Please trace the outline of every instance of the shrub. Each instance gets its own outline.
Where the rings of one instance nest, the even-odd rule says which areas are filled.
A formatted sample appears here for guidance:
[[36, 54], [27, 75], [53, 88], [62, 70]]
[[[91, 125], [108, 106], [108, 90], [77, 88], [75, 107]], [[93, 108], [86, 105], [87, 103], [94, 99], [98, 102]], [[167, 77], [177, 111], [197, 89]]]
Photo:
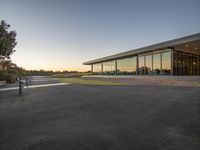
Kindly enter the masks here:
[[0, 80], [4, 80], [8, 83], [11, 83], [16, 81], [17, 76], [13, 74], [8, 73], [4, 71], [0, 71]]

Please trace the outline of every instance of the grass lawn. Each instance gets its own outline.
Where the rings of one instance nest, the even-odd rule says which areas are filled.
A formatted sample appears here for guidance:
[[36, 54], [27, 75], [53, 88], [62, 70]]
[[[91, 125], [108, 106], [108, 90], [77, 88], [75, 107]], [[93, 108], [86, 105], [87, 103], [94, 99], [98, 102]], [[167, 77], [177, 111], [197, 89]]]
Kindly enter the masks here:
[[58, 79], [60, 78], [56, 79], [60, 82], [65, 83], [80, 84], [96, 85], [127, 85], [123, 83], [117, 83], [104, 81], [94, 80], [86, 80], [79, 78], [64, 78]]
[[82, 72], [84, 73], [81, 72], [79, 73], [68, 73], [60, 74], [56, 74], [52, 75], [52, 77], [63, 78], [76, 78], [79, 77], [77, 78], [84, 76], [85, 75], [89, 75], [92, 73], [86, 73]]

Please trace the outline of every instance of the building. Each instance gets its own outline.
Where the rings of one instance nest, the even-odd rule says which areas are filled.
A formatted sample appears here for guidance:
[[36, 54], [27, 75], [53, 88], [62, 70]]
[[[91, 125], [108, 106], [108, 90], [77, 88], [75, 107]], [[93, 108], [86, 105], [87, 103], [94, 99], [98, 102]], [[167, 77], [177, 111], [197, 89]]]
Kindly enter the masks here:
[[82, 63], [85, 65], [91, 65], [91, 70], [93, 75], [200, 75], [200, 33], [192, 35], [156, 44], [145, 47], [132, 50], [120, 53], [105, 57], [89, 61]]

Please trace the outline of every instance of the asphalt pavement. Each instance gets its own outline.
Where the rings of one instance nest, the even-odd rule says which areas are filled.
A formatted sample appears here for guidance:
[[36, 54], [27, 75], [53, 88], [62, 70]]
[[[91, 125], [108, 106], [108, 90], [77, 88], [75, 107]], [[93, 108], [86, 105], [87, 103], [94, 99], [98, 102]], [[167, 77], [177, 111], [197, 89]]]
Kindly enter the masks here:
[[[24, 96], [18, 96], [18, 90], [0, 91], [0, 149], [3, 150], [200, 150], [200, 88], [146, 86], [108, 86], [78, 85], [69, 84], [63, 85], [25, 89]], [[32, 79], [31, 85], [44, 84], [52, 84], [58, 82], [49, 78], [39, 77]]]

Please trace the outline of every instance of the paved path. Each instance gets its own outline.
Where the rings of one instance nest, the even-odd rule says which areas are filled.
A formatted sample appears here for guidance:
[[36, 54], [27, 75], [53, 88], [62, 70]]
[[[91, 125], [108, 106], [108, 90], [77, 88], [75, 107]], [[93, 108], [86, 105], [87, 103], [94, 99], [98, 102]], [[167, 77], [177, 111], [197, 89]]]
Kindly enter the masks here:
[[[36, 85], [24, 86], [24, 89], [36, 88], [41, 87], [57, 86], [60, 85], [66, 85], [69, 83], [55, 83], [53, 84], [44, 84]], [[17, 86], [15, 87], [2, 88], [1, 87], [0, 92], [2, 91], [15, 90], [19, 90], [19, 87]]]
[[[55, 79], [47, 77], [41, 76], [34, 76], [32, 77], [28, 80], [28, 86], [25, 85], [26, 80], [25, 82], [25, 80], [21, 80], [24, 82], [24, 87], [25, 89], [28, 88], [46, 87], [51, 86], [65, 85], [69, 83], [57, 83], [59, 82]], [[14, 90], [18, 90], [19, 88], [19, 83], [18, 81], [15, 83], [7, 84], [3, 86], [0, 86], [0, 92], [3, 91]]]
[[[130, 150], [134, 149], [139, 150], [200, 150], [200, 88], [172, 87], [166, 87], [122, 86], [103, 86], [77, 85], [69, 84], [71, 85], [53, 86], [42, 88], [35, 88], [27, 89], [23, 96], [19, 97], [15, 90], [6, 91], [0, 92], [0, 149], [3, 150]], [[50, 84], [49, 81], [34, 81], [40, 83], [46, 83]]]

